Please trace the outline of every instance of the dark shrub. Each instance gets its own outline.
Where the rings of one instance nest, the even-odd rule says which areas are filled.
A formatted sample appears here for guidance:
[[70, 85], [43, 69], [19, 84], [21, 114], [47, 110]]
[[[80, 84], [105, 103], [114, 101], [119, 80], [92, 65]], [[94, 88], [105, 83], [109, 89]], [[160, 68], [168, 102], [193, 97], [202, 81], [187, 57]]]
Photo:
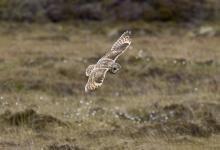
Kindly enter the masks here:
[[209, 0], [199, 0], [195, 1], [187, 0], [155, 0], [151, 2], [151, 6], [156, 10], [156, 15], [154, 19], [163, 20], [179, 20], [190, 21], [193, 19], [209, 19], [213, 17], [214, 15], [214, 8], [212, 4]]
[[[45, 17], [45, 9], [42, 7], [45, 5], [45, 1], [43, 0], [9, 0], [7, 1], [9, 2], [5, 3], [4, 10], [2, 13], [2, 18], [7, 19], [5, 20], [22, 21], [26, 21], [30, 22], [41, 18]], [[2, 7], [1, 9], [3, 9]]]
[[79, 20], [100, 20], [111, 21], [124, 20], [129, 21], [142, 20], [153, 21], [151, 20], [168, 21], [191, 21], [195, 19], [201, 20], [214, 18], [217, 14], [220, 7], [218, 4], [218, 0], [211, 1], [209, 0], [199, 0], [195, 1], [189, 0], [111, 0], [113, 1], [107, 0], [102, 1], [94, 0], [7, 0], [0, 0], [0, 17], [7, 20], [20, 21], [35, 21], [48, 19], [54, 22], [76, 19]]

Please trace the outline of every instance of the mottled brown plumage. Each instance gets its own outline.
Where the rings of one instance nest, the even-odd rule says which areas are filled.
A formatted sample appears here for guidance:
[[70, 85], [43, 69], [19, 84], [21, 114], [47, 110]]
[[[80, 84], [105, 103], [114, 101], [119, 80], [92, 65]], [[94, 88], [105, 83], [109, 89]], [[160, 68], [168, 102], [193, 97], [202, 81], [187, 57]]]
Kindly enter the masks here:
[[90, 65], [87, 67], [86, 72], [86, 76], [89, 78], [87, 83], [85, 87], [85, 90], [86, 92], [93, 91], [102, 85], [103, 82], [106, 74], [108, 71], [112, 73], [116, 73], [121, 67], [118, 63], [115, 62], [120, 55], [126, 51], [126, 50], [129, 46], [131, 42], [130, 35], [131, 34], [130, 31], [125, 31], [121, 36], [113, 45], [110, 51], [107, 52], [96, 64]]

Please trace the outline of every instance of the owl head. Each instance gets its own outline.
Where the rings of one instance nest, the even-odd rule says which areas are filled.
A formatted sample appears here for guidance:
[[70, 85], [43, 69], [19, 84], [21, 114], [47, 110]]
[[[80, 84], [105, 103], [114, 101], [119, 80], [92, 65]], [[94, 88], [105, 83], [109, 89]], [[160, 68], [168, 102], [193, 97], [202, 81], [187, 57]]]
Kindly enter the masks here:
[[115, 74], [121, 69], [121, 65], [117, 63], [113, 63], [109, 71], [110, 73]]

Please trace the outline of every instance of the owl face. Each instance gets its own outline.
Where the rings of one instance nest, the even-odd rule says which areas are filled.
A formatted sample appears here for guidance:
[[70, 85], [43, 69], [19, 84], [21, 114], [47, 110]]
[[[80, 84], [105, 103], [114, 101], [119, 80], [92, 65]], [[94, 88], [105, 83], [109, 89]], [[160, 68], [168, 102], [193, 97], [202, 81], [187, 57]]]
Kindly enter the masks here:
[[115, 74], [121, 69], [121, 65], [117, 63], [113, 63], [109, 71], [111, 72], [109, 73]]

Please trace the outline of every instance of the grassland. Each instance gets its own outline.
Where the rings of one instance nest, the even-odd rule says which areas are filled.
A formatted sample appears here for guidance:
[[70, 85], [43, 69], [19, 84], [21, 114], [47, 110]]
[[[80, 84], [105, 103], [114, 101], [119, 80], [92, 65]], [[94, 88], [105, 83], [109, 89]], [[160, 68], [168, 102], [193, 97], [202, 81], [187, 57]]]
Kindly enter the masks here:
[[[1, 35], [0, 42], [0, 149], [5, 150], [91, 150], [146, 150], [174, 150], [178, 149], [187, 150], [209, 150], [220, 149], [220, 44], [220, 39], [218, 25], [213, 25], [215, 35], [207, 33], [203, 35], [199, 34], [200, 28], [184, 28], [164, 25], [134, 24], [128, 25], [106, 26], [102, 27], [91, 23], [94, 29], [87, 28], [88, 25], [70, 24], [66, 25], [58, 24], [41, 25], [37, 24], [10, 24], [1, 23], [0, 31]], [[117, 75], [108, 74], [102, 88], [91, 94], [84, 94], [84, 87], [87, 81], [84, 72], [87, 66], [93, 63], [109, 49], [121, 32], [129, 28], [133, 31], [132, 45], [125, 55], [120, 57], [119, 62], [123, 67]]]

